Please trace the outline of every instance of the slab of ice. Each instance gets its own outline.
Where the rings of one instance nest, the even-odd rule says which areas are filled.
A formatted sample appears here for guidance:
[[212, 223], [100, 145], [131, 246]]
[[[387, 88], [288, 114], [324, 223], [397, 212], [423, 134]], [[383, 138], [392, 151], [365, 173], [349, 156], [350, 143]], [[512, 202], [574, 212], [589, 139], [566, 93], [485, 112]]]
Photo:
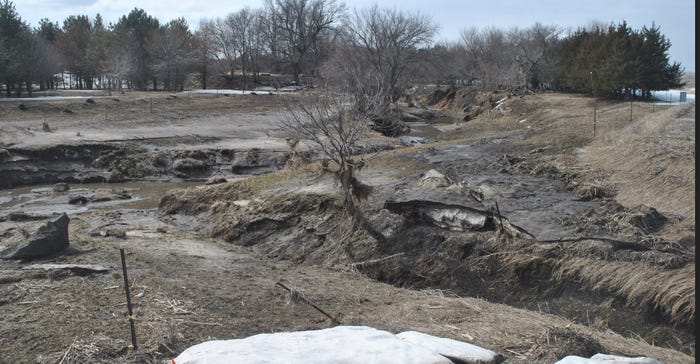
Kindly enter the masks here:
[[430, 350], [403, 340], [391, 333], [364, 326], [339, 326], [329, 329], [294, 332], [285, 332], [269, 334], [261, 334], [242, 339], [209, 341], [190, 347], [173, 360], [175, 364], [283, 363], [288, 364], [325, 364], [329, 363], [346, 364], [368, 364], [372, 363], [383, 364], [452, 364], [450, 360]]
[[555, 364], [661, 364], [660, 362], [654, 359], [646, 357], [627, 357], [604, 354], [596, 354], [589, 359], [577, 356], [567, 356], [556, 362]]
[[498, 361], [500, 355], [494, 352], [472, 344], [450, 339], [437, 337], [419, 332], [412, 331], [408, 331], [397, 334], [396, 336], [405, 341], [413, 344], [418, 345], [451, 359], [457, 359], [467, 363], [490, 363]]

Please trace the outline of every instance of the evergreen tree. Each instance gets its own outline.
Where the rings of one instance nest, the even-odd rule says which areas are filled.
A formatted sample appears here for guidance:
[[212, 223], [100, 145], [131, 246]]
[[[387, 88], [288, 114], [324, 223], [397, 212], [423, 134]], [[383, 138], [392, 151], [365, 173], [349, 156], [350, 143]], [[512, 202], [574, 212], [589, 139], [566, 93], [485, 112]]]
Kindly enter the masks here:
[[23, 34], [29, 31], [29, 27], [20, 17], [16, 11], [13, 3], [9, 0], [0, 1], [0, 81], [4, 84], [7, 95], [9, 97], [14, 89], [19, 96], [21, 92], [21, 80], [19, 76], [23, 60], [21, 57]]
[[146, 13], [143, 9], [135, 8], [127, 15], [121, 17], [114, 28], [118, 38], [122, 39], [124, 46], [130, 47], [126, 51], [133, 55], [134, 67], [130, 78], [134, 82], [137, 89], [147, 90], [149, 81], [152, 81], [154, 90], [157, 86], [157, 81], [152, 70], [152, 61], [149, 53], [147, 44], [153, 32], [159, 29], [159, 21]]
[[638, 31], [631, 29], [624, 21], [616, 26], [610, 25], [605, 29], [601, 26], [595, 26], [588, 30], [580, 29], [563, 40], [559, 48], [560, 64], [558, 82], [562, 90], [590, 93], [594, 95], [616, 98], [650, 97], [653, 90], [661, 90], [681, 86], [680, 80], [682, 69], [679, 63], [669, 64], [668, 52], [671, 43], [660, 33], [659, 28], [653, 25], [649, 28], [645, 27]]

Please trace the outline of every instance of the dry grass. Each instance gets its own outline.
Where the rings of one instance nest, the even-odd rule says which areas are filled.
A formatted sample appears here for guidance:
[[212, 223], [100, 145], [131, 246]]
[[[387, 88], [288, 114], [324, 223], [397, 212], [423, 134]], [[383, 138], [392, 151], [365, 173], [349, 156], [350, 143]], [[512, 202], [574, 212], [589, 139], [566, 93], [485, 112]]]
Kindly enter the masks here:
[[679, 269], [667, 270], [642, 262], [611, 261], [587, 258], [548, 258], [539, 253], [529, 253], [513, 251], [504, 251], [482, 257], [474, 267], [486, 271], [496, 270], [513, 284], [534, 279], [551, 280], [556, 285], [566, 285], [572, 282], [578, 282], [591, 291], [612, 294], [625, 299], [628, 305], [650, 311], [657, 310], [665, 314], [677, 323], [692, 323], [695, 319], [695, 265], [691, 264]]
[[695, 264], [676, 270], [662, 270], [647, 266], [639, 262], [609, 262], [587, 259], [559, 260], [553, 272], [553, 277], [558, 280], [572, 280], [579, 281], [585, 286], [594, 291], [613, 292], [625, 298], [629, 304], [648, 309], [657, 309], [666, 314], [677, 322], [693, 323], [695, 319]]
[[617, 201], [628, 207], [632, 207], [643, 204], [655, 208], [665, 214], [681, 214], [682, 223], [678, 226], [674, 237], [694, 230], [695, 210], [695, 117], [694, 104], [687, 104], [653, 113], [623, 127], [602, 135], [580, 152], [580, 159], [586, 168], [608, 171], [607, 183], [618, 186]]

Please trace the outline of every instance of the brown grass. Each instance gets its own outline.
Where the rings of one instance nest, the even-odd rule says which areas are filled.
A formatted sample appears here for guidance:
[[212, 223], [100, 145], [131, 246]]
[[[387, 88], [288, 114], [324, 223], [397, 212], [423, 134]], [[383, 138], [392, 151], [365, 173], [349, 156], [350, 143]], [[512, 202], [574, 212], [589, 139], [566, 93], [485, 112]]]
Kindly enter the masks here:
[[673, 321], [691, 323], [695, 321], [695, 268], [694, 264], [675, 270], [662, 270], [648, 266], [640, 262], [610, 262], [587, 259], [571, 259], [558, 261], [553, 271], [553, 277], [557, 280], [575, 280], [594, 291], [612, 292], [625, 298], [629, 304], [648, 309], [657, 309], [671, 317]]
[[695, 119], [694, 104], [686, 104], [653, 113], [625, 126], [602, 135], [580, 152], [580, 158], [585, 168], [606, 170], [609, 176], [607, 182], [618, 187], [617, 201], [628, 208], [643, 204], [655, 208], [665, 214], [682, 214], [678, 218], [682, 220], [676, 234], [670, 237], [676, 238], [694, 229], [695, 211]]

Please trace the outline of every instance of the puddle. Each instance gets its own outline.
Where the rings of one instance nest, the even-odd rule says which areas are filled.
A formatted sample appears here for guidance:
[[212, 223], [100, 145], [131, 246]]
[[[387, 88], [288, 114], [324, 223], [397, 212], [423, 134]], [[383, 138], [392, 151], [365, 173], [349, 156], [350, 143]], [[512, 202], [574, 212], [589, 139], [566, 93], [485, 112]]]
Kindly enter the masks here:
[[409, 126], [411, 131], [408, 135], [410, 137], [418, 137], [428, 139], [437, 139], [443, 133], [439, 129], [425, 122], [408, 122], [406, 126]]
[[[34, 186], [0, 190], [0, 214], [5, 214], [13, 212], [23, 212], [29, 214], [48, 214], [64, 212], [69, 213], [78, 213], [93, 209], [127, 208], [134, 209], [149, 209], [157, 207], [160, 199], [168, 190], [181, 187], [188, 187], [204, 184], [200, 182], [130, 182], [109, 184], [100, 183], [96, 184], [78, 184], [70, 185], [70, 190], [63, 192], [53, 192], [53, 185]], [[82, 195], [88, 195], [98, 190], [123, 191], [130, 195], [130, 199], [119, 199], [81, 204], [68, 204], [69, 196]]]

